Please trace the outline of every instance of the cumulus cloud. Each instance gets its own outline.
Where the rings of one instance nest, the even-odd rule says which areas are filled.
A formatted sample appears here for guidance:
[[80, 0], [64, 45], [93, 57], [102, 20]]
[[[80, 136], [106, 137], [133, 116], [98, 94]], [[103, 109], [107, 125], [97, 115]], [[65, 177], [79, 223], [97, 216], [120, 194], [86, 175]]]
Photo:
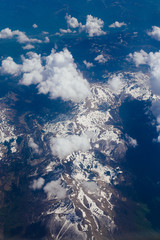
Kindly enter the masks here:
[[16, 76], [20, 74], [21, 72], [21, 67], [20, 65], [15, 63], [12, 57], [7, 57], [6, 59], [2, 61], [2, 64], [0, 70], [2, 74], [10, 74], [14, 76]]
[[92, 181], [83, 181], [82, 184], [83, 188], [88, 192], [92, 192], [96, 193], [100, 190], [99, 189], [97, 185], [96, 182]]
[[111, 77], [110, 77], [108, 81], [109, 88], [113, 91], [118, 91], [121, 87], [123, 83], [122, 78], [122, 76], [120, 75], [115, 75]]
[[59, 180], [55, 181], [52, 181], [46, 184], [44, 188], [43, 188], [46, 193], [47, 193], [47, 197], [50, 199], [56, 198], [61, 199], [65, 198], [66, 196], [66, 190], [65, 188], [61, 186], [61, 181]]
[[137, 67], [142, 64], [146, 64], [148, 59], [148, 55], [145, 51], [141, 50], [139, 51], [141, 52], [134, 52], [133, 54], [131, 53], [130, 52], [128, 60], [132, 59], [135, 64]]
[[22, 64], [16, 64], [11, 57], [9, 57], [2, 61], [1, 72], [14, 75], [18, 75], [22, 74], [22, 77], [19, 83], [28, 86], [32, 84], [37, 84], [38, 93], [45, 94], [49, 94], [51, 99], [54, 99], [60, 97], [66, 101], [71, 100], [75, 102], [81, 101], [85, 98], [90, 95], [89, 85], [86, 79], [84, 79], [81, 73], [77, 68], [77, 66], [74, 61], [72, 54], [66, 49], [62, 50], [64, 51], [58, 52], [52, 51], [50, 55], [44, 58], [45, 62], [44, 67], [42, 64], [42, 59], [41, 55], [36, 53], [30, 52], [26, 54], [27, 58], [22, 55]]
[[31, 44], [26, 44], [28, 45], [21, 47], [25, 50], [28, 50], [36, 48], [35, 47], [35, 46]]
[[91, 15], [87, 15], [87, 18], [85, 26], [84, 24], [83, 26], [80, 22], [80, 31], [86, 31], [87, 34], [88, 32], [89, 37], [99, 36], [104, 35], [107, 33], [102, 30], [102, 29], [104, 25], [104, 21], [99, 18], [95, 17], [94, 17]]
[[51, 150], [53, 155], [57, 156], [61, 158], [64, 158], [76, 151], [80, 151], [85, 152], [88, 150], [89, 150], [90, 146], [89, 140], [86, 136], [82, 135], [81, 136], [75, 135], [70, 135], [72, 136], [64, 137], [51, 138], [50, 143]]
[[100, 63], [104, 63], [108, 61], [109, 60], [105, 57], [103, 56], [105, 55], [101, 54], [97, 56], [94, 60], [99, 62]]
[[68, 34], [70, 31], [72, 32], [69, 28], [79, 28], [79, 32], [85, 31], [89, 36], [90, 37], [105, 35], [107, 33], [102, 30], [104, 23], [100, 18], [94, 17], [91, 15], [87, 15], [86, 19], [86, 23], [84, 25], [80, 22], [79, 24], [78, 20], [74, 17], [70, 17], [72, 16], [67, 14], [66, 17], [65, 16], [67, 22], [68, 28], [67, 30], [65, 30]]
[[65, 18], [67, 22], [68, 27], [72, 28], [76, 28], [79, 27], [79, 23], [77, 19], [75, 17], [71, 17], [71, 15], [66, 14]]
[[159, 41], [160, 41], [160, 27], [154, 26], [152, 27], [152, 31], [148, 31], [147, 34], [153, 38]]
[[33, 24], [32, 27], [34, 28], [38, 28], [38, 25], [37, 24]]
[[28, 142], [28, 145], [31, 149], [32, 147], [33, 152], [38, 153], [39, 153], [40, 149], [39, 151], [39, 146], [34, 142], [33, 138], [30, 138]]
[[110, 25], [108, 26], [111, 28], [119, 28], [123, 26], [126, 26], [127, 24], [123, 22], [120, 22], [116, 21]]
[[160, 51], [155, 53], [151, 52], [149, 54], [142, 50], [139, 52], [134, 52], [133, 54], [131, 53], [129, 54], [129, 58], [134, 62], [136, 66], [138, 66], [142, 64], [145, 64], [149, 66], [150, 68], [151, 77], [150, 82], [153, 93], [160, 95], [160, 61]]
[[27, 37], [25, 33], [18, 30], [12, 31], [11, 29], [7, 28], [6, 28], [0, 31], [0, 39], [10, 39], [14, 37], [16, 37], [16, 38], [18, 42], [23, 44], [24, 43], [41, 43], [42, 41], [38, 39], [30, 38]]
[[93, 67], [93, 63], [89, 62], [88, 63], [85, 59], [83, 62], [88, 69], [92, 67]]
[[0, 39], [12, 38], [14, 35], [14, 33], [8, 28], [6, 28], [0, 31]]
[[41, 178], [36, 179], [38, 180], [33, 180], [33, 182], [30, 186], [30, 188], [32, 188], [34, 190], [41, 189], [43, 186], [45, 182], [45, 180], [44, 179], [40, 177]]

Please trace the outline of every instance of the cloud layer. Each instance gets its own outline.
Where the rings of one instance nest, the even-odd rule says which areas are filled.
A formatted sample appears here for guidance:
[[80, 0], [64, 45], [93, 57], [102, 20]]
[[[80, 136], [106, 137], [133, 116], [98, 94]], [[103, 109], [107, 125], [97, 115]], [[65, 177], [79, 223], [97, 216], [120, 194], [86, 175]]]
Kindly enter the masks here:
[[65, 101], [70, 100], [77, 102], [82, 100], [90, 95], [89, 85], [86, 79], [84, 79], [81, 73], [77, 68], [77, 66], [74, 61], [72, 54], [66, 49], [62, 50], [64, 51], [59, 52], [55, 52], [55, 50], [52, 50], [51, 54], [43, 59], [45, 60], [45, 64], [42, 65], [42, 58], [40, 54], [39, 55], [35, 53], [31, 52], [27, 53], [26, 58], [23, 56], [21, 57], [22, 61], [22, 64], [16, 64], [13, 59], [14, 58], [9, 57], [2, 61], [2, 65], [0, 69], [2, 74], [10, 74], [14, 76], [22, 75], [21, 79], [19, 83], [28, 86], [32, 84], [37, 84], [38, 93], [49, 94], [50, 98], [53, 99], [60, 97]]
[[80, 136], [74, 135], [72, 135], [65, 138], [63, 137], [51, 138], [50, 145], [52, 153], [52, 154], [61, 158], [64, 158], [76, 151], [80, 151], [85, 152], [90, 149], [90, 144], [88, 139], [87, 137], [82, 135]]

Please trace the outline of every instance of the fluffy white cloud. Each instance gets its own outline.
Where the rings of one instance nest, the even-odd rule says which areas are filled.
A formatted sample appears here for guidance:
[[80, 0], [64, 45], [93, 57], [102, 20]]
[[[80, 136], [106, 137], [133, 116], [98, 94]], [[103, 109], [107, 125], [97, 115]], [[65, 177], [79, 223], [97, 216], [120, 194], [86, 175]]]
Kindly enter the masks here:
[[66, 15], [65, 19], [66, 17], [68, 27], [72, 28], [76, 28], [80, 26], [79, 25], [78, 21], [75, 17], [71, 17], [71, 15], [66, 14]]
[[51, 99], [54, 99], [60, 97], [65, 101], [70, 100], [77, 102], [82, 100], [90, 95], [89, 85], [86, 79], [84, 79], [81, 73], [77, 70], [77, 66], [74, 62], [73, 56], [71, 54], [67, 49], [62, 50], [64, 51], [58, 52], [52, 51], [50, 55], [44, 58], [46, 63], [43, 67], [42, 62], [42, 56], [32, 52], [27, 53], [28, 58], [22, 57], [22, 64], [16, 64], [13, 59], [9, 57], [5, 60], [2, 61], [1, 72], [10, 74], [17, 75], [22, 73], [22, 77], [19, 83], [27, 86], [33, 84], [37, 84], [38, 92], [44, 94], [49, 94]]
[[93, 63], [87, 62], [85, 59], [83, 62], [88, 69], [92, 67], [93, 67]]
[[32, 147], [33, 152], [35, 153], [39, 153], [40, 152], [39, 147], [34, 141], [33, 138], [30, 138], [28, 142], [28, 145], [31, 149]]
[[97, 56], [94, 60], [99, 62], [100, 63], [104, 63], [108, 61], [108, 59], [107, 58], [102, 55], [104, 54], [101, 54]]
[[59, 97], [60, 97], [64, 100], [71, 100], [76, 102], [85, 98], [90, 94], [89, 85], [86, 79], [84, 79], [81, 73], [77, 70], [77, 66], [74, 62], [74, 60], [70, 52], [66, 49], [64, 49], [64, 50], [58, 53], [57, 53], [53, 50], [50, 55], [46, 58], [46, 64], [45, 69], [43, 73], [43, 77], [44, 81], [40, 82], [38, 86], [39, 93], [43, 93], [45, 94], [49, 93], [52, 100], [53, 99]]
[[111, 77], [110, 77], [108, 81], [109, 88], [113, 91], [118, 91], [121, 87], [123, 83], [122, 78], [123, 77], [119, 75], [115, 75]]
[[2, 66], [0, 68], [1, 73], [6, 74], [10, 74], [16, 76], [20, 74], [21, 70], [21, 65], [15, 63], [12, 57], [7, 57], [6, 59], [2, 61]]
[[148, 31], [147, 34], [153, 38], [159, 41], [160, 41], [160, 27], [154, 26], [152, 27], [152, 31]]
[[[107, 33], [102, 30], [104, 23], [100, 18], [94, 17], [91, 15], [87, 15], [86, 22], [84, 26], [81, 22], [79, 24], [78, 20], [74, 17], [70, 17], [72, 16], [67, 14], [65, 18], [66, 18], [67, 22], [68, 28], [75, 28], [79, 27], [79, 30], [80, 32], [85, 31], [89, 36], [90, 37], [105, 35]], [[63, 33], [68, 33], [73, 32], [69, 29], [65, 30], [62, 29], [60, 30], [62, 34], [62, 31], [62, 30], [66, 32]]]
[[141, 52], [134, 52], [133, 54], [131, 53], [130, 52], [128, 60], [132, 59], [135, 64], [137, 67], [142, 64], [146, 64], [148, 59], [148, 55], [145, 51], [141, 50], [139, 51]]
[[85, 30], [86, 32], [87, 34], [88, 32], [89, 37], [99, 36], [104, 35], [107, 33], [102, 30], [102, 29], [104, 25], [103, 19], [102, 21], [100, 18], [94, 17], [91, 15], [87, 15], [87, 17], [86, 24], [84, 25], [80, 24], [80, 29], [81, 31]]
[[37, 178], [39, 179], [32, 181], [34, 182], [30, 185], [30, 189], [31, 188], [34, 190], [41, 189], [43, 186], [45, 182], [45, 180], [44, 179], [40, 177], [41, 178]]
[[37, 24], [33, 24], [32, 27], [34, 28], [38, 28], [38, 25]]
[[155, 53], [151, 52], [149, 54], [142, 50], [140, 52], [136, 52], [132, 54], [129, 54], [129, 58], [132, 59], [136, 66], [138, 66], [142, 64], [145, 64], [149, 66], [150, 67], [151, 77], [150, 82], [153, 93], [160, 95], [160, 51]]
[[123, 22], [120, 22], [116, 21], [110, 25], [108, 26], [111, 28], [119, 28], [123, 26], [126, 26], [127, 24]]
[[6, 28], [0, 31], [0, 39], [12, 38], [14, 35], [12, 31], [8, 28]]
[[52, 181], [46, 184], [44, 188], [43, 188], [46, 193], [47, 193], [47, 197], [50, 199], [56, 198], [61, 199], [65, 198], [66, 196], [66, 190], [65, 188], [61, 186], [61, 181], [59, 180], [55, 181]]
[[76, 151], [80, 151], [85, 152], [88, 150], [89, 150], [90, 146], [89, 140], [86, 136], [80, 135], [82, 136], [74, 135], [70, 135], [72, 136], [64, 137], [51, 138], [50, 143], [51, 150], [53, 155], [57, 156], [61, 158], [64, 158], [70, 154], [71, 154]]
[[25, 50], [28, 50], [36, 48], [35, 47], [35, 46], [31, 44], [26, 44], [28, 45], [21, 47]]
[[27, 37], [25, 33], [18, 30], [12, 31], [11, 29], [7, 28], [0, 31], [0, 39], [6, 39], [16, 37], [18, 42], [21, 43], [41, 43], [42, 41], [37, 39], [29, 38]]

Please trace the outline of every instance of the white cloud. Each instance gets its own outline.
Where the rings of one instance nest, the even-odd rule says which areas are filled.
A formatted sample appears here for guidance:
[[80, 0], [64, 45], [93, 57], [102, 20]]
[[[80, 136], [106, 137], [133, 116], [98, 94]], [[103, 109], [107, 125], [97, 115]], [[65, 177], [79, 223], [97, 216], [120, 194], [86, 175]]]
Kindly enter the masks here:
[[42, 43], [42, 41], [38, 39], [30, 38], [27, 37], [25, 33], [18, 30], [14, 31], [13, 31], [15, 36], [17, 36], [17, 41], [20, 43], [28, 43], [26, 42], [35, 43]]
[[90, 146], [89, 140], [86, 136], [82, 135], [81, 136], [75, 135], [70, 135], [72, 136], [64, 137], [51, 138], [50, 143], [51, 150], [53, 155], [57, 156], [61, 158], [64, 158], [70, 154], [71, 154], [76, 151], [80, 151], [85, 152], [88, 150], [89, 150]]
[[[89, 36], [90, 37], [105, 35], [107, 33], [102, 30], [104, 23], [100, 18], [94, 17], [91, 15], [87, 15], [86, 22], [84, 26], [81, 22], [79, 24], [78, 20], [74, 17], [70, 17], [72, 16], [67, 14], [65, 18], [66, 18], [67, 22], [68, 28], [75, 28], [79, 27], [79, 30], [80, 32], [85, 31]], [[73, 32], [69, 29], [67, 29], [65, 33], [70, 33], [70, 31]], [[61, 28], [61, 34], [62, 32], [63, 28], [62, 30]]]
[[40, 152], [39, 147], [34, 141], [33, 138], [30, 138], [28, 142], [28, 145], [31, 149], [32, 147], [33, 152], [35, 153], [39, 153]]
[[152, 31], [148, 31], [147, 34], [153, 38], [159, 41], [160, 41], [160, 27], [154, 26], [152, 27]]
[[28, 45], [21, 47], [25, 50], [28, 50], [36, 48], [35, 47], [35, 46], [31, 44], [26, 44]]
[[111, 28], [119, 28], [123, 26], [126, 26], [127, 24], [123, 22], [120, 22], [116, 21], [110, 25], [108, 26]]
[[50, 98], [53, 99], [59, 97], [60, 97], [64, 100], [71, 100], [76, 102], [77, 101], [82, 100], [88, 96], [90, 95], [89, 85], [86, 79], [84, 79], [81, 73], [77, 70], [77, 66], [74, 62], [74, 60], [70, 52], [66, 49], [64, 49], [64, 50], [58, 53], [57, 53], [53, 50], [50, 55], [46, 58], [46, 65], [43, 74], [44, 81], [41, 81], [38, 86], [39, 93], [47, 94], [48, 93], [50, 94]]
[[142, 50], [140, 52], [136, 52], [132, 54], [129, 54], [129, 58], [132, 59], [136, 66], [138, 66], [142, 64], [145, 64], [149, 66], [150, 67], [151, 77], [150, 82], [153, 93], [160, 95], [160, 51], [155, 53], [151, 52], [149, 54]]
[[7, 28], [0, 31], [0, 39], [9, 39], [15, 37], [16, 37], [18, 42], [21, 43], [40, 43], [43, 41], [36, 39], [32, 38], [28, 38], [25, 33], [18, 30], [12, 31], [11, 29]]
[[89, 37], [99, 36], [104, 35], [107, 33], [102, 30], [102, 29], [104, 25], [103, 19], [102, 21], [100, 18], [94, 17], [91, 15], [87, 15], [87, 17], [86, 24], [84, 25], [80, 24], [80, 31], [81, 31], [85, 30], [86, 32], [87, 34], [88, 32]]
[[43, 188], [46, 193], [47, 193], [47, 197], [50, 199], [56, 198], [61, 199], [65, 198], [66, 196], [66, 190], [65, 188], [61, 186], [61, 181], [59, 180], [55, 181], [52, 181], [46, 184], [44, 188]]
[[108, 61], [108, 59], [107, 58], [102, 55], [104, 54], [101, 54], [97, 56], [94, 60], [99, 62], [100, 63], [104, 63]]
[[142, 64], [146, 64], [148, 59], [148, 55], [145, 51], [141, 50], [139, 51], [141, 52], [134, 52], [133, 54], [131, 53], [130, 52], [128, 60], [132, 59], [135, 64], [137, 67]]
[[72, 28], [76, 28], [80, 26], [79, 25], [78, 21], [75, 17], [71, 17], [71, 15], [66, 14], [66, 15], [65, 19], [66, 17], [68, 27]]
[[60, 33], [64, 34], [67, 33], [71, 33], [73, 32], [69, 29], [60, 29], [62, 28], [59, 29]]
[[6, 59], [2, 61], [2, 66], [0, 68], [1, 73], [4, 74], [10, 74], [14, 76], [16, 76], [20, 74], [21, 70], [21, 65], [15, 63], [12, 57], [7, 57]]
[[42, 31], [42, 34], [46, 35], [50, 33], [46, 31]]
[[83, 62], [88, 69], [92, 67], [93, 67], [93, 63], [89, 62], [88, 63], [85, 59]]
[[156, 101], [152, 101], [152, 105], [151, 109], [153, 114], [155, 117], [157, 121], [157, 131], [159, 135], [157, 139], [154, 141], [159, 142], [160, 142], [160, 100], [154, 100]]
[[138, 146], [137, 140], [132, 138], [133, 137], [131, 137], [127, 135], [126, 136], [127, 141], [130, 146], [135, 148], [136, 147]]
[[31, 188], [34, 190], [41, 189], [43, 186], [45, 182], [45, 180], [44, 179], [40, 177], [41, 178], [36, 179], [38, 180], [33, 180], [33, 182], [30, 187]]
[[98, 193], [99, 191], [99, 189], [96, 183], [97, 182], [91, 181], [84, 181], [83, 180], [82, 185], [87, 192], [91, 192]]
[[38, 25], [37, 24], [33, 24], [32, 27], [34, 28], [38, 28]]
[[45, 43], [49, 43], [50, 41], [49, 37], [46, 36], [44, 42]]
[[[145, 51], [141, 50], [140, 52], [136, 52], [132, 54], [129, 54], [130, 59], [132, 59], [134, 63], [138, 66], [142, 64], [145, 64], [149, 66], [150, 68], [150, 75], [151, 73], [150, 81], [150, 85], [153, 93], [159, 95], [160, 97], [160, 51], [158, 52], [152, 53], [154, 52], [146, 53]], [[152, 102], [152, 111], [157, 121], [157, 131], [159, 134], [158, 138], [156, 141], [160, 142], [160, 101], [158, 100]]]
[[108, 81], [109, 88], [113, 91], [118, 91], [121, 87], [123, 83], [122, 78], [123, 77], [119, 75], [115, 75], [111, 77], [110, 77]]
[[41, 55], [35, 54], [37, 53], [30, 52], [26, 54], [28, 58], [22, 57], [22, 64], [16, 64], [13, 59], [9, 57], [5, 60], [2, 61], [1, 72], [10, 74], [15, 75], [22, 73], [22, 77], [19, 83], [28, 86], [32, 84], [37, 84], [38, 92], [44, 94], [49, 94], [51, 99], [54, 99], [60, 97], [66, 101], [71, 100], [75, 102], [81, 101], [90, 95], [89, 85], [86, 79], [84, 79], [81, 73], [77, 68], [77, 66], [74, 62], [73, 56], [71, 54], [67, 49], [62, 50], [64, 51], [58, 52], [52, 51], [50, 55], [44, 58], [46, 64], [42, 67], [42, 59]]
[[14, 36], [13, 32], [8, 28], [6, 28], [0, 31], [0, 39], [4, 39], [11, 38]]

